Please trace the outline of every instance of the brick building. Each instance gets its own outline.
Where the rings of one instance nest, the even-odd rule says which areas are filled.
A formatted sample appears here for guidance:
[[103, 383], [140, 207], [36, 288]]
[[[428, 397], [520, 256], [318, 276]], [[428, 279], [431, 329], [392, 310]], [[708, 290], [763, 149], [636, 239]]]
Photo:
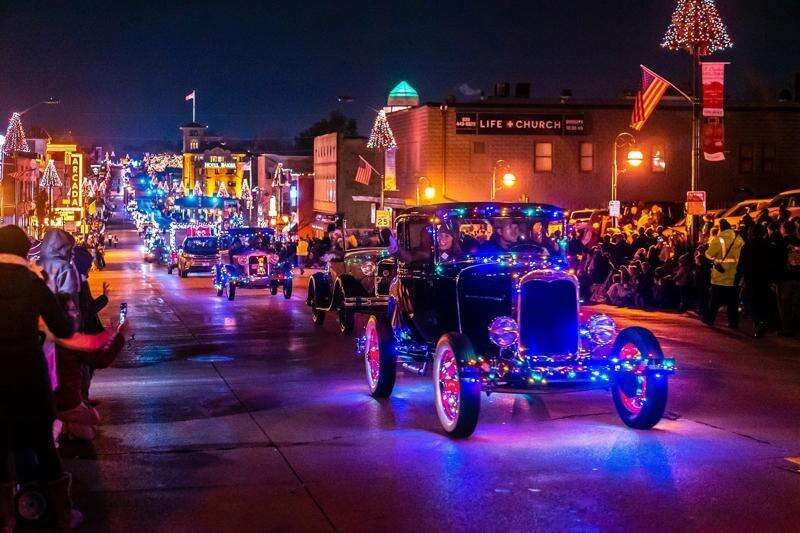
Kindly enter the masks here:
[[[567, 98], [552, 102], [513, 97], [491, 97], [475, 103], [427, 103], [387, 114], [398, 146], [395, 156], [399, 194], [412, 204], [422, 176], [436, 188], [436, 201], [488, 200], [490, 193], [493, 168], [498, 160], [506, 161], [517, 178], [515, 187], [497, 192], [497, 200], [515, 201], [523, 197], [568, 208], [606, 205], [610, 197], [612, 146], [616, 134], [628, 130], [633, 100], [609, 102], [575, 101]], [[699, 189], [707, 190], [709, 207], [728, 205], [743, 196], [770, 197], [776, 193], [800, 185], [800, 151], [796, 143], [800, 135], [800, 104], [791, 102], [768, 104], [726, 104], [725, 129], [725, 162], [703, 162]], [[690, 109], [683, 101], [667, 96], [640, 132], [634, 133], [645, 163], [620, 175], [618, 197], [622, 200], [683, 200], [690, 185]]]
[[380, 199], [381, 179], [373, 174], [368, 185], [356, 182], [355, 177], [361, 156], [376, 167], [376, 153], [366, 148], [367, 139], [363, 137], [347, 137], [340, 133], [331, 133], [315, 137], [313, 154], [314, 166], [313, 206], [315, 217], [312, 227], [318, 235], [325, 231], [329, 223], [335, 222], [337, 214], [342, 214], [349, 228], [363, 228], [374, 227], [373, 212]]

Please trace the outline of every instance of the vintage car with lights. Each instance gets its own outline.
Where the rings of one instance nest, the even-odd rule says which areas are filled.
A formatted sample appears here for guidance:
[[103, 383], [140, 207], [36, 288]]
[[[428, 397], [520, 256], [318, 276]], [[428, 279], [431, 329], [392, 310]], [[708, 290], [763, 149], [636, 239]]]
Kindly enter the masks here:
[[192, 237], [186, 237], [177, 252], [177, 263], [175, 267], [178, 271], [180, 277], [186, 278], [190, 272], [210, 272], [219, 260], [219, 243], [217, 237], [211, 236], [196, 236]]
[[314, 273], [310, 278], [307, 295], [307, 304], [310, 308], [313, 323], [322, 326], [327, 312], [336, 313], [340, 331], [345, 335], [353, 332], [355, 321], [355, 313], [385, 314], [388, 297], [389, 284], [395, 273], [395, 261], [389, 254], [386, 248], [378, 247], [364, 247], [347, 250], [342, 258], [333, 258], [328, 261], [323, 272]]
[[387, 315], [375, 314], [369, 318], [363, 336], [358, 339], [358, 355], [363, 358], [368, 386], [373, 397], [388, 397], [393, 390], [398, 363], [407, 371], [432, 374], [436, 412], [445, 432], [454, 437], [467, 437], [475, 430], [480, 410], [480, 394], [552, 392], [594, 388], [610, 388], [616, 410], [625, 424], [636, 429], [651, 429], [661, 418], [667, 403], [668, 377], [674, 373], [674, 359], [665, 357], [655, 336], [642, 327], [629, 327], [618, 331], [612, 318], [603, 314], [581, 313], [577, 279], [568, 270], [561, 243], [553, 242], [543, 228], [564, 220], [564, 211], [551, 205], [528, 203], [462, 203], [425, 206], [397, 216], [397, 274], [391, 285]]
[[284, 298], [291, 299], [293, 284], [292, 263], [281, 256], [281, 244], [276, 238], [274, 228], [259, 228], [244, 227], [231, 229], [220, 238], [222, 250], [217, 264], [212, 269], [214, 287], [218, 296], [226, 295], [229, 300], [234, 300], [237, 288], [267, 288], [273, 296], [277, 294], [278, 288], [282, 288]]

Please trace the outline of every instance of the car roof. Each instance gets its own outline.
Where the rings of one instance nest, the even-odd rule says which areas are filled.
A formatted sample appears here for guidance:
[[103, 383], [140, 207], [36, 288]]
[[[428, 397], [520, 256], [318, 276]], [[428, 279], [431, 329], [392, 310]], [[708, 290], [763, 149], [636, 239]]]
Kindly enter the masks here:
[[794, 190], [790, 190], [784, 191], [782, 192], [775, 196], [780, 196], [791, 195], [800, 194], [800, 189], [792, 189]]
[[554, 205], [541, 203], [535, 203], [485, 202], [453, 202], [413, 207], [405, 211], [403, 215], [415, 215], [436, 216], [444, 218], [456, 217], [462, 218], [468, 215], [479, 216], [545, 216], [552, 219], [562, 218], [565, 214], [565, 210]]

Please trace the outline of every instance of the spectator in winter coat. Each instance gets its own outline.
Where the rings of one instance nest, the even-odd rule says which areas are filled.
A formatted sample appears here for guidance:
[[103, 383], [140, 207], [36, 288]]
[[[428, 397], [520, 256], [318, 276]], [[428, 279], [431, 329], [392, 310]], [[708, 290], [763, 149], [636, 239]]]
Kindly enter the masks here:
[[79, 296], [80, 290], [80, 278], [72, 262], [72, 255], [76, 240], [68, 233], [59, 229], [51, 229], [46, 232], [41, 245], [39, 263], [43, 270], [48, 287], [55, 295], [72, 323], [73, 330], [77, 331], [80, 327]]
[[766, 239], [766, 230], [764, 225], [751, 225], [749, 236], [742, 248], [737, 270], [737, 275], [743, 282], [743, 296], [754, 322], [754, 337], [762, 337], [765, 331], [770, 308], [771, 286], [775, 276], [776, 270], [773, 260], [775, 254], [773, 250], [775, 246]]
[[796, 335], [800, 329], [800, 239], [797, 235], [797, 223], [792, 220], [788, 220], [781, 225], [781, 239], [779, 247], [778, 262], [779, 273], [776, 285], [781, 323], [781, 335], [790, 336]]
[[706, 258], [713, 262], [711, 273], [711, 296], [708, 309], [702, 320], [709, 325], [713, 325], [720, 305], [725, 304], [727, 309], [728, 317], [728, 326], [734, 329], [738, 328], [738, 288], [736, 284], [736, 273], [742, 247], [744, 243], [742, 238], [732, 230], [727, 220], [721, 219], [719, 225], [720, 231], [718, 235], [710, 239], [708, 248], [705, 253]]

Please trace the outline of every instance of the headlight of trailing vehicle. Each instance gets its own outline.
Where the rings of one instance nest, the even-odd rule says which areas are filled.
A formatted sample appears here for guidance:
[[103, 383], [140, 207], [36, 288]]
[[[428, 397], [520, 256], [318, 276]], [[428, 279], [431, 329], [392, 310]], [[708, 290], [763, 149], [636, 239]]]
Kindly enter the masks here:
[[488, 328], [490, 340], [496, 345], [502, 348], [506, 348], [511, 346], [517, 342], [519, 335], [519, 330], [517, 322], [513, 318], [505, 316], [500, 316], [493, 319]]
[[616, 329], [615, 321], [609, 316], [605, 314], [599, 313], [592, 315], [581, 329], [581, 334], [595, 344], [600, 345], [605, 345], [611, 342]]
[[360, 267], [362, 272], [364, 276], [371, 276], [375, 274], [377, 270], [377, 265], [372, 261], [365, 261]]

